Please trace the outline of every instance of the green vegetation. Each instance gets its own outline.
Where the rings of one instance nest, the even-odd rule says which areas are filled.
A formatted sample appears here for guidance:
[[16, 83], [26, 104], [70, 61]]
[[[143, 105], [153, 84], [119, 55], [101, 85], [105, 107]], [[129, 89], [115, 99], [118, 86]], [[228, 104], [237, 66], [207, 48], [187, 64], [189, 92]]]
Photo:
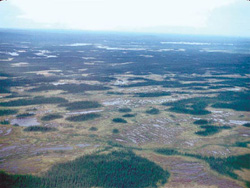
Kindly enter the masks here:
[[192, 123], [194, 124], [201, 125], [208, 124], [208, 121], [203, 119], [199, 119], [201, 120], [197, 120]]
[[235, 145], [237, 147], [243, 147], [247, 148], [248, 146], [249, 143], [250, 145], [250, 142], [236, 142]]
[[119, 130], [118, 129], [114, 129], [111, 131], [115, 134], [118, 134], [119, 132]]
[[65, 99], [60, 97], [53, 97], [47, 98], [40, 96], [36, 97], [32, 98], [34, 99], [20, 99], [12, 101], [6, 102], [4, 102], [0, 103], [0, 106], [25, 106], [30, 105], [47, 104], [53, 104], [64, 103], [69, 102]]
[[143, 80], [146, 82], [131, 83], [132, 84], [121, 86], [124, 87], [137, 87], [152, 86], [164, 86], [173, 87], [175, 83], [176, 84], [180, 85], [179, 82], [173, 81], [159, 81], [147, 79], [141, 78], [143, 79], [136, 79], [139, 80]]
[[0, 121], [0, 124], [5, 125], [7, 125], [11, 123], [7, 120], [2, 120], [4, 121]]
[[[166, 157], [164, 162], [152, 153], [155, 148], [168, 146], [176, 149], [163, 150], [166, 155], [178, 155], [178, 160], [200, 163], [213, 182], [201, 181], [202, 172], [194, 177], [189, 177], [190, 182], [181, 181], [171, 182], [171, 186], [177, 184], [201, 184], [205, 186], [233, 187], [240, 182], [221, 177], [213, 178], [218, 173], [210, 174], [213, 168], [231, 176], [239, 174], [238, 180], [247, 179], [248, 171], [236, 172], [237, 168], [245, 168], [238, 163], [247, 159], [227, 156], [250, 154], [250, 144], [247, 135], [249, 131], [248, 113], [243, 111], [250, 111], [250, 55], [245, 53], [249, 48], [249, 40], [217, 37], [200, 37], [175, 35], [165, 36], [113, 34], [103, 33], [62, 32], [56, 33], [25, 31], [1, 31], [1, 48], [0, 93], [4, 93], [0, 99], [0, 109], [9, 111], [0, 111], [1, 147], [0, 160], [1, 168], [11, 171], [38, 173], [38, 176], [16, 176], [0, 173], [0, 187], [48, 188], [111, 187], [161, 187], [160, 182], [167, 178], [157, 179], [162, 176], [151, 171], [156, 168], [145, 163], [139, 167], [137, 161], [133, 162], [130, 152], [120, 152], [130, 149], [162, 166], [161, 162], [172, 164], [177, 157]], [[163, 43], [159, 41], [175, 41], [212, 42], [211, 48], [230, 50], [236, 53], [209, 53], [205, 50], [199, 51], [202, 46]], [[226, 123], [233, 119], [247, 121], [239, 126], [225, 126], [215, 119], [224, 119]], [[93, 153], [76, 162], [70, 159], [81, 154]], [[193, 147], [184, 147], [191, 140], [198, 141]], [[11, 52], [20, 51], [20, 55], [11, 60]], [[61, 148], [41, 149], [42, 146], [66, 146]], [[61, 157], [70, 163], [59, 164], [57, 157]], [[16, 119], [15, 118], [30, 117], [29, 113], [35, 113], [36, 118]], [[229, 148], [232, 154], [222, 155], [225, 148]], [[54, 132], [46, 132], [47, 127], [59, 129]], [[39, 126], [26, 127], [37, 124], [37, 118], [43, 123]], [[166, 127], [153, 127], [157, 122]], [[75, 150], [67, 151], [67, 146], [73, 146]], [[173, 170], [172, 180], [178, 178]], [[158, 106], [160, 101], [165, 101], [164, 106]], [[49, 170], [51, 163], [58, 164]], [[84, 143], [92, 146], [84, 149]], [[170, 97], [179, 101], [165, 100]], [[94, 45], [79, 45], [79, 43], [86, 43]], [[171, 47], [175, 50], [163, 50]], [[27, 130], [40, 132], [23, 132]], [[98, 47], [98, 42], [104, 45]], [[25, 169], [23, 163], [28, 163]], [[48, 110], [53, 112], [44, 114]], [[222, 111], [217, 113], [215, 109]], [[10, 123], [15, 125], [3, 125]], [[204, 157], [207, 155], [216, 157]], [[113, 143], [109, 144], [110, 139]]]
[[245, 127], [250, 127], [250, 123], [246, 123], [242, 125]]
[[0, 171], [0, 187], [3, 188], [24, 188], [22, 187], [29, 188], [34, 188], [32, 187], [42, 188], [42, 186], [39, 186], [42, 184], [42, 180], [38, 177], [33, 176], [29, 175], [10, 175], [2, 171]]
[[161, 112], [159, 110], [155, 108], [152, 108], [148, 110], [147, 109], [146, 113], [154, 115], [159, 114]]
[[219, 126], [206, 125], [202, 125], [204, 126], [199, 126], [204, 129], [206, 129], [202, 131], [198, 131], [194, 133], [201, 136], [210, 136], [215, 134], [219, 132], [223, 129], [231, 129], [231, 127], [229, 126], [223, 126], [217, 127]]
[[124, 93], [118, 92], [109, 92], [111, 91], [107, 92], [107, 94], [112, 95], [124, 95]]
[[24, 114], [19, 114], [15, 117], [20, 118], [24, 118], [34, 116], [36, 114], [30, 113], [22, 113]]
[[37, 108], [33, 108], [25, 110], [29, 112], [30, 111], [37, 111]]
[[109, 82], [114, 81], [117, 79], [113, 77], [109, 77], [105, 75], [90, 75], [86, 77], [81, 77], [76, 79], [79, 80], [87, 80], [87, 81], [89, 80], [103, 82]]
[[[160, 86], [168, 88], [183, 88], [198, 87], [202, 87], [209, 86], [209, 84], [207, 83], [195, 83], [183, 84], [178, 80], [173, 81], [169, 80], [157, 81], [158, 80], [145, 79], [141, 79], [139, 80], [143, 80], [146, 82], [130, 83], [132, 84], [121, 86], [124, 87], [136, 87], [153, 86]], [[196, 81], [197, 80], [200, 78], [196, 77]], [[178, 79], [180, 79], [179, 77]]]
[[58, 129], [50, 127], [35, 126], [31, 126], [26, 128], [22, 131], [31, 132], [48, 132], [55, 131]]
[[206, 115], [212, 113], [209, 111], [205, 110], [205, 109], [211, 101], [212, 100], [211, 98], [201, 97], [197, 98], [185, 99], [179, 101], [167, 103], [163, 103], [163, 105], [167, 106], [171, 106], [170, 111], [178, 113], [182, 113], [196, 115]]
[[129, 108], [121, 108], [120, 107], [119, 112], [123, 113], [127, 113], [133, 111]]
[[66, 110], [79, 110], [83, 109], [96, 108], [101, 107], [101, 104], [97, 103], [99, 102], [93, 101], [79, 101], [75, 102], [64, 104], [59, 105], [59, 106], [64, 107], [66, 107]]
[[93, 120], [93, 119], [101, 117], [101, 115], [96, 113], [90, 113], [88, 114], [83, 114], [75, 116], [67, 117], [66, 120], [74, 122], [78, 122], [82, 121]]
[[65, 187], [77, 188], [84, 187], [88, 188], [92, 187], [115, 188], [132, 188], [157, 187], [157, 185], [164, 185], [169, 177], [169, 173], [154, 163], [144, 158], [137, 156], [131, 151], [126, 152], [124, 151], [115, 151], [111, 153], [99, 155], [96, 154], [84, 156], [72, 161], [65, 163], [54, 165], [44, 176], [40, 177], [25, 175], [9, 175], [3, 172], [0, 172], [0, 187], [6, 188], [11, 187], [19, 188], [23, 187], [28, 188], [67, 188]]
[[11, 93], [10, 89], [8, 87], [4, 87], [0, 86], [0, 93]]
[[235, 170], [240, 170], [243, 168], [250, 169], [250, 154], [246, 154], [246, 155], [235, 156], [231, 156], [226, 158], [222, 158], [206, 157], [199, 157], [209, 163], [210, 167], [220, 173], [226, 175], [228, 175], [233, 178], [238, 178], [238, 175], [233, 172]]
[[44, 116], [40, 119], [43, 121], [49, 121], [57, 119], [63, 118], [63, 116], [58, 114], [49, 114]]
[[156, 149], [155, 151], [158, 153], [166, 155], [182, 155], [184, 154], [180, 153], [177, 151], [173, 149], [170, 149], [164, 148], [162, 149]]
[[232, 109], [238, 111], [250, 111], [250, 101], [238, 101], [234, 102], [224, 103], [219, 103], [219, 102], [212, 105], [212, 107], [217, 108], [225, 108]]
[[163, 92], [158, 92], [144, 93], [137, 93], [136, 92], [135, 97], [160, 97], [165, 96], [169, 96], [172, 94], [170, 92], [166, 92], [162, 91]]
[[114, 118], [112, 121], [116, 123], [127, 123], [127, 121], [121, 118]]
[[91, 131], [97, 131], [98, 129], [96, 127], [92, 127], [88, 130]]
[[110, 88], [102, 86], [103, 85], [98, 85], [80, 84], [66, 84], [62, 85], [56, 85], [58, 86], [52, 85], [43, 85], [33, 89], [29, 90], [31, 92], [36, 92], [52, 90], [61, 90], [65, 91], [69, 93], [82, 93], [86, 91], [93, 91], [102, 90], [106, 90], [110, 89]]
[[195, 134], [199, 135], [200, 136], [210, 136], [215, 134], [219, 132], [221, 130], [217, 128], [218, 127], [207, 125], [209, 126], [202, 126], [200, 127], [206, 130], [200, 131], [195, 132]]
[[250, 182], [248, 181], [247, 180], [245, 184], [247, 188], [250, 188]]
[[11, 95], [6, 96], [3, 98], [12, 99], [10, 98], [24, 97], [29, 97], [29, 95], [21, 95], [17, 93], [11, 93]]
[[237, 92], [227, 91], [229, 92], [224, 92], [220, 94], [219, 93], [218, 99], [222, 102], [216, 102], [216, 103], [212, 105], [212, 107], [217, 108], [227, 108], [232, 109], [238, 111], [250, 111], [250, 102], [249, 98], [250, 94], [248, 90], [248, 92]]
[[238, 111], [250, 111], [250, 107], [249, 92], [233, 92], [229, 91], [227, 92], [223, 92], [218, 95], [218, 97], [214, 97], [210, 98], [206, 97], [199, 97], [187, 99], [184, 99], [179, 101], [163, 103], [163, 105], [167, 106], [171, 106], [169, 110], [178, 113], [183, 113], [195, 115], [206, 115], [210, 113], [212, 113], [204, 109], [209, 105], [212, 104], [211, 106], [214, 108], [227, 108], [232, 109]]
[[206, 161], [210, 166], [211, 168], [221, 174], [230, 176], [231, 177], [235, 179], [239, 178], [238, 177], [238, 175], [234, 173], [234, 170], [240, 170], [244, 168], [246, 169], [250, 169], [250, 154], [241, 155], [237, 156], [230, 156], [225, 158], [213, 157], [211, 156], [209, 157], [198, 155], [186, 153], [181, 153], [175, 150], [169, 149], [157, 149], [156, 152], [166, 155], [180, 155], [189, 157], [193, 157], [198, 159]]
[[173, 118], [176, 118], [176, 116], [172, 114], [168, 115]]
[[0, 109], [0, 116], [12, 115], [18, 113], [18, 110], [5, 109], [1, 110], [3, 109]]
[[134, 114], [124, 114], [122, 117], [129, 118], [137, 116]]

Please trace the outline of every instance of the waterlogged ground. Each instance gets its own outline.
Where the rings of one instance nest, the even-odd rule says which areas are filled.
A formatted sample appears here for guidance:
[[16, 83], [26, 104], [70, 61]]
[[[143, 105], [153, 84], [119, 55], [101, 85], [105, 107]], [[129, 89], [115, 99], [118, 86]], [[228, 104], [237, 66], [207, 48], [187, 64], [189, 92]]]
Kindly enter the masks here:
[[[250, 158], [246, 158], [245, 163], [236, 163], [238, 157], [250, 155], [250, 94], [249, 90], [250, 72], [250, 43], [249, 39], [212, 38], [181, 36], [146, 35], [87, 33], [52, 33], [21, 31], [10, 32], [1, 30], [0, 50], [0, 169], [11, 174], [32, 174], [36, 176], [41, 176], [58, 163], [68, 162], [80, 157], [101, 151], [107, 153], [118, 150], [131, 150], [138, 156], [143, 157], [153, 162], [169, 173], [164, 184], [157, 184], [158, 187], [208, 187], [230, 188], [247, 187], [250, 181]], [[220, 165], [224, 159], [228, 160], [225, 170], [215, 169], [214, 163]], [[156, 149], [163, 149], [174, 150], [174, 152], [159, 153]], [[207, 157], [215, 157], [213, 163]], [[236, 160], [229, 160], [232, 156]]]

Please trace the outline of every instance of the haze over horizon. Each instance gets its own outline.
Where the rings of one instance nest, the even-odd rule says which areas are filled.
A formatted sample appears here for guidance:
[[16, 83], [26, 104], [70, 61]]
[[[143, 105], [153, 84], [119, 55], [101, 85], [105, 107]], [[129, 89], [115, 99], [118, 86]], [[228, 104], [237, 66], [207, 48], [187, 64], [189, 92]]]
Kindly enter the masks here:
[[154, 1], [150, 0], [145, 1], [139, 0], [134, 1], [130, 0], [125, 1], [119, 0], [73, 0], [69, 1], [63, 0], [46, 0], [42, 1], [34, 0], [9, 0], [0, 2], [0, 28], [37, 29], [59, 29], [82, 30], [105, 31], [117, 31], [140, 32], [163, 33], [190, 34], [220, 35], [233, 36], [250, 37], [250, 2], [245, 0], [212, 0], [208, 1], [192, 0], [188, 1], [180, 0], [173, 1], [165, 0], [158, 0]]

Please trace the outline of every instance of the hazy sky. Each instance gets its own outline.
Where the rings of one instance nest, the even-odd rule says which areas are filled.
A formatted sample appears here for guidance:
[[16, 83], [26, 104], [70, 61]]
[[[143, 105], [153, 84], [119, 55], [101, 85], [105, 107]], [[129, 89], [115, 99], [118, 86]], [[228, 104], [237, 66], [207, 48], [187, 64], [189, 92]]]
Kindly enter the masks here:
[[143, 32], [155, 32], [178, 33], [230, 35], [241, 36], [250, 36], [250, 1], [244, 0], [8, 0], [0, 2], [0, 28], [33, 28], [56, 29], [71, 29], [94, 30], [136, 31]]

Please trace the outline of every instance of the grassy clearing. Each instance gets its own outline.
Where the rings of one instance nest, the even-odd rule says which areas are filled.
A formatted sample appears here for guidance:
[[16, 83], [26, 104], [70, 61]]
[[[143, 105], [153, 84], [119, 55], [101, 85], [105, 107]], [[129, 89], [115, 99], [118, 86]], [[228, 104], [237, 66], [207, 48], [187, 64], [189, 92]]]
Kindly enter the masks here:
[[237, 179], [239, 178], [237, 174], [233, 172], [235, 171], [233, 170], [240, 170], [245, 168], [246, 169], [250, 169], [250, 154], [241, 155], [237, 156], [230, 156], [225, 158], [213, 157], [209, 157], [193, 154], [185, 153], [181, 153], [173, 149], [157, 149], [156, 152], [161, 154], [168, 155], [179, 155], [183, 156], [192, 157], [202, 160], [206, 161], [210, 166], [211, 168], [221, 174], [229, 176], [235, 179]]
[[66, 120], [74, 122], [86, 121], [95, 119], [101, 117], [101, 115], [96, 113], [92, 113], [88, 114], [84, 114], [75, 116], [73, 116], [66, 118]]

